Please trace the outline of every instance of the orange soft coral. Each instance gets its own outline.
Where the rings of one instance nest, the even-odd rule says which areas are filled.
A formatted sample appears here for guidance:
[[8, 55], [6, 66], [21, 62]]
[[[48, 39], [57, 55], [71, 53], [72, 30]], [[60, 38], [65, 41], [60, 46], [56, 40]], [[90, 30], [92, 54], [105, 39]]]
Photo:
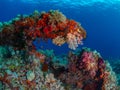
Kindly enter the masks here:
[[34, 25], [35, 24], [34, 20], [30, 17], [27, 17], [20, 20], [16, 21], [15, 20], [15, 25], [21, 27], [30, 27]]
[[[80, 24], [74, 21], [75, 20], [70, 20], [65, 17], [62, 13], [58, 11], [53, 11], [53, 10], [51, 11], [42, 13], [41, 15], [40, 13], [38, 17], [37, 15], [37, 20], [34, 15], [32, 17], [32, 15], [24, 17], [19, 17], [20, 19], [14, 21], [8, 25], [4, 25], [3, 28], [2, 32], [1, 31], [0, 33], [2, 33], [1, 37], [1, 39], [4, 38], [6, 42], [2, 41], [0, 44], [5, 44], [10, 45], [16, 47], [20, 49], [21, 48], [30, 47], [32, 46], [32, 42], [37, 38], [43, 38], [44, 40], [49, 39], [54, 39], [58, 36], [61, 36], [61, 38], [64, 38], [65, 42], [69, 43], [72, 45], [69, 47], [75, 47], [71, 49], [76, 49], [76, 46], [77, 48], [79, 43], [80, 45], [82, 38], [83, 40], [86, 36], [86, 33], [84, 29], [79, 25]], [[74, 37], [74, 38], [70, 40], [69, 39], [70, 36], [68, 36], [69, 34], [72, 35], [73, 33]], [[5, 39], [6, 35], [9, 36], [9, 40], [7, 40], [8, 37], [6, 38]]]
[[78, 23], [73, 20], [69, 20], [68, 23], [67, 22], [69, 32], [71, 33], [77, 30], [78, 28]]

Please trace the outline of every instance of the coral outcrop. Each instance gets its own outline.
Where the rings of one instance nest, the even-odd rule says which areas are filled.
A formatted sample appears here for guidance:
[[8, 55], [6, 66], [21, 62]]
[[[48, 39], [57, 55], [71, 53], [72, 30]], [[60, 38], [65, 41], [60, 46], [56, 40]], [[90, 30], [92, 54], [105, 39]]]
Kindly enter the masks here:
[[8, 23], [4, 23], [0, 26], [2, 30], [1, 29], [0, 36], [0, 45], [8, 45], [13, 46], [17, 49], [22, 49], [28, 47], [26, 46], [30, 47], [33, 46], [32, 43], [36, 38], [41, 38], [45, 40], [47, 39], [51, 39], [55, 45], [56, 45], [60, 46], [66, 42], [69, 44], [69, 48], [73, 49], [75, 50], [78, 46], [78, 45], [82, 43], [82, 40], [86, 37], [86, 33], [84, 29], [83, 29], [81, 25], [73, 20], [71, 20], [67, 18], [60, 12], [56, 10], [51, 10], [48, 12], [44, 12], [40, 13], [36, 11], [32, 14], [28, 16], [19, 16], [19, 19], [15, 19]]
[[77, 45], [82, 44], [82, 40], [87, 37], [86, 36], [86, 32], [85, 31], [80, 24], [73, 20], [68, 19], [67, 17], [60, 12], [56, 10], [51, 10], [48, 12], [44, 12], [40, 13], [36, 11], [32, 14], [28, 16], [20, 15], [15, 19], [7, 23], [0, 23], [0, 90], [119, 90], [117, 83], [116, 75], [113, 71], [109, 63], [110, 62], [105, 61], [102, 57], [97, 51], [93, 51], [88, 48], [84, 48], [75, 52], [76, 51], [70, 51], [68, 54], [64, 55], [58, 55], [60, 56], [55, 55], [53, 50], [37, 50], [35, 46], [33, 45], [33, 41], [37, 39], [41, 40], [41, 39], [46, 41], [47, 39], [51, 39], [53, 44], [60, 46], [64, 44], [65, 43], [67, 43], [69, 48], [75, 50], [79, 46]]

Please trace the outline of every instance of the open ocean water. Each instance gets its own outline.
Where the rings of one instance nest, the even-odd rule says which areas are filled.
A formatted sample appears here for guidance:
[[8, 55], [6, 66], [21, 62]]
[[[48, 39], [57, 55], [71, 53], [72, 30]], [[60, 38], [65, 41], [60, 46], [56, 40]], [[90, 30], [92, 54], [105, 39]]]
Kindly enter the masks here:
[[[7, 22], [11, 20], [17, 16], [18, 14], [21, 15], [29, 15], [35, 11], [36, 10], [38, 10], [40, 12], [44, 11], [48, 12], [50, 10], [58, 10], [64, 14], [67, 18], [72, 19], [78, 22], [80, 22], [81, 26], [85, 29], [87, 34], [86, 39], [83, 40], [83, 45], [78, 45], [80, 46], [76, 49], [82, 49], [80, 48], [86, 47], [90, 48], [99, 52], [103, 58], [104, 59], [109, 61], [111, 66], [113, 70], [116, 74], [119, 82], [120, 74], [120, 0], [0, 0], [0, 22]], [[67, 44], [65, 44], [60, 47], [56, 45], [52, 44], [51, 40], [46, 41], [42, 41], [39, 43], [38, 44], [37, 40], [32, 43], [37, 47], [35, 48], [44, 50], [49, 49], [53, 49], [56, 56], [57, 55], [61, 55], [66, 54], [72, 49], [69, 49]], [[1, 74], [1, 70], [0, 72]]]

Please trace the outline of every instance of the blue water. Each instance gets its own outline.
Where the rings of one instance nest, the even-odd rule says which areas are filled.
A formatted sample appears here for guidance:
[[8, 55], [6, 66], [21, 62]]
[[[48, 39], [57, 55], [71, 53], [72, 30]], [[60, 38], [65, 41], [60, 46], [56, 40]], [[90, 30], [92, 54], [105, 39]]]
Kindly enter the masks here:
[[[84, 45], [80, 46], [79, 47], [79, 48], [86, 47], [92, 48], [94, 51], [94, 49], [100, 52], [103, 57], [106, 58], [112, 57], [113, 58], [119, 58], [120, 56], [120, 0], [0, 0], [0, 20], [1, 22], [8, 21], [15, 17], [19, 14], [29, 14], [33, 12], [34, 10], [43, 11], [48, 11], [51, 9], [59, 10], [65, 14], [68, 18], [73, 19], [81, 23], [81, 24], [85, 29], [87, 33], [87, 38], [83, 41]], [[42, 42], [39, 46], [37, 42], [33, 43], [39, 47], [37, 48], [41, 48], [41, 46], [44, 50], [46, 48], [50, 49], [54, 49], [57, 54], [67, 53], [69, 49], [68, 48], [66, 44], [61, 47], [60, 47], [53, 45], [51, 41], [46, 42], [48, 43]]]

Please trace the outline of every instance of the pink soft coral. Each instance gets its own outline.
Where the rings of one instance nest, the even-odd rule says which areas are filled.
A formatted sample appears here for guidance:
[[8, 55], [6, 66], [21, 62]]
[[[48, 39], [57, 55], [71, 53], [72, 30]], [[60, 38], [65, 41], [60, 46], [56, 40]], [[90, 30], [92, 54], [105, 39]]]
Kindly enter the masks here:
[[98, 65], [96, 64], [98, 64], [96, 59], [94, 55], [93, 56], [93, 52], [84, 52], [82, 55], [82, 59], [83, 57], [82, 61], [84, 64], [86, 70], [89, 71], [91, 76], [94, 77], [96, 74], [97, 69], [98, 71]]
[[74, 50], [79, 46], [77, 45], [82, 44], [82, 40], [83, 38], [79, 33], [75, 31], [74, 33], [68, 33], [67, 36], [67, 42], [69, 46], [69, 48]]

